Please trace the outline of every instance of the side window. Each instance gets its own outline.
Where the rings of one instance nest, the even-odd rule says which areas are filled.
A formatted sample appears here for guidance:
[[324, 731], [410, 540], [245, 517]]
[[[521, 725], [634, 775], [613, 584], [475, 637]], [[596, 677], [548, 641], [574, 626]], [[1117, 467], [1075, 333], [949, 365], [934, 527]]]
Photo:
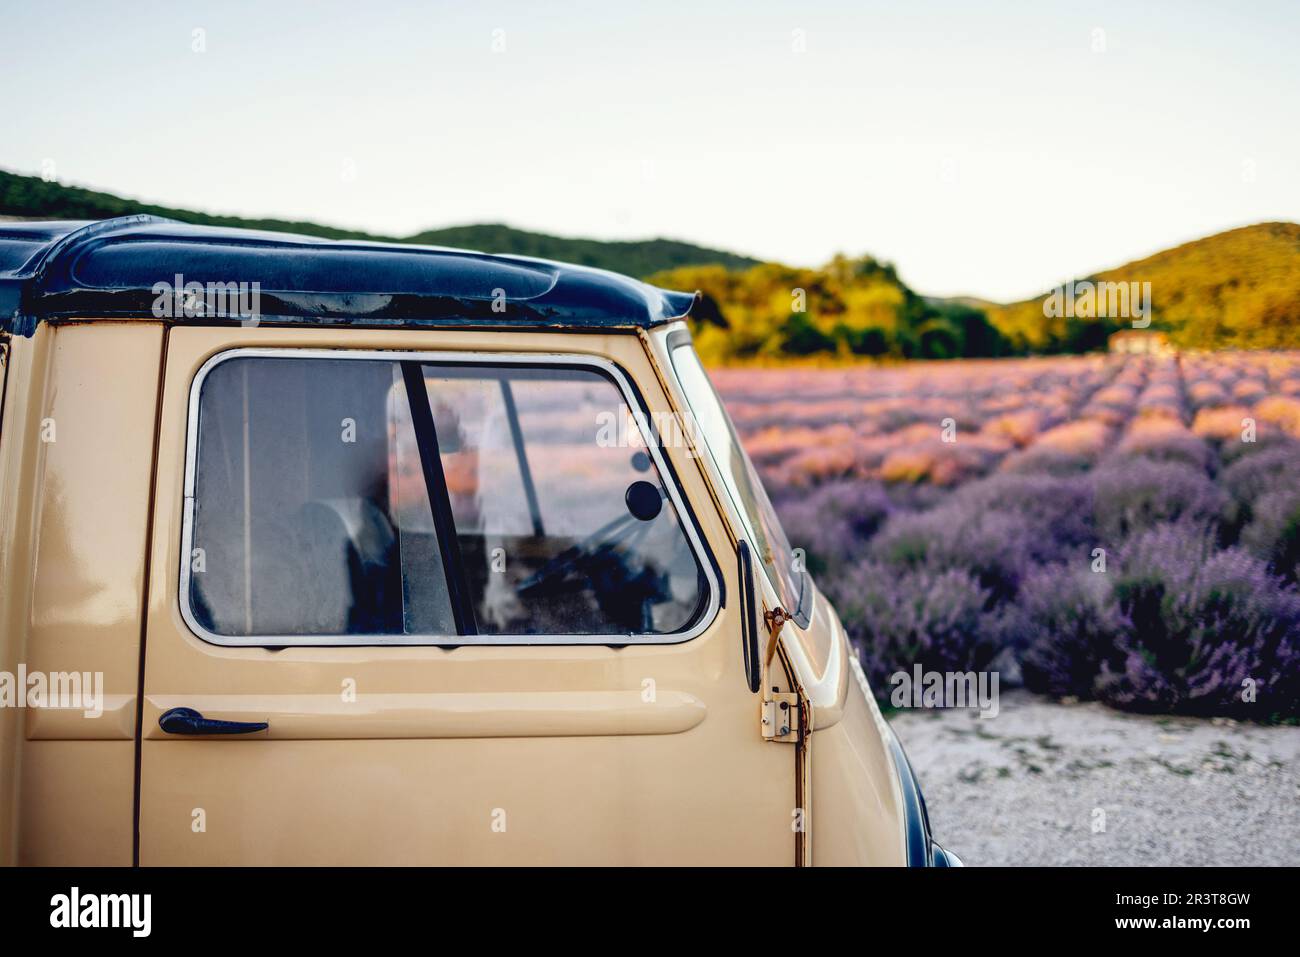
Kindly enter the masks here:
[[618, 385], [601, 371], [580, 365], [502, 366], [363, 358], [264, 356], [231, 357], [213, 366], [199, 388], [188, 545], [190, 558], [183, 580], [193, 622], [217, 641], [312, 643], [457, 641], [511, 636], [581, 640], [585, 636], [651, 637], [687, 632], [707, 611], [710, 592], [691, 530], [683, 525], [669, 487], [640, 435]]

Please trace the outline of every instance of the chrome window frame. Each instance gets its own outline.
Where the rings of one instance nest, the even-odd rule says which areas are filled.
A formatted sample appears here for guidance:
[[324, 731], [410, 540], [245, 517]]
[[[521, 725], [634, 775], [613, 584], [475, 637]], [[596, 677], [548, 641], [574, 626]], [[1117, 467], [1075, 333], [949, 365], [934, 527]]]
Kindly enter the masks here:
[[[210, 644], [226, 647], [509, 646], [586, 645], [676, 645], [696, 638], [713, 624], [721, 604], [716, 562], [662, 450], [660, 438], [627, 374], [617, 363], [603, 357], [578, 353], [429, 351], [395, 349], [299, 348], [291, 347], [238, 347], [218, 352], [205, 361], [190, 384], [188, 399], [178, 600], [181, 616], [195, 636]], [[191, 602], [191, 559], [193, 542], [200, 400], [205, 379], [217, 365], [238, 358], [378, 360], [395, 363], [405, 361], [472, 366], [522, 365], [535, 368], [550, 365], [588, 367], [610, 378], [633, 416], [666, 489], [708, 590], [704, 611], [690, 628], [679, 632], [575, 635], [377, 635], [371, 634], [226, 636], [211, 632], [196, 621]]]

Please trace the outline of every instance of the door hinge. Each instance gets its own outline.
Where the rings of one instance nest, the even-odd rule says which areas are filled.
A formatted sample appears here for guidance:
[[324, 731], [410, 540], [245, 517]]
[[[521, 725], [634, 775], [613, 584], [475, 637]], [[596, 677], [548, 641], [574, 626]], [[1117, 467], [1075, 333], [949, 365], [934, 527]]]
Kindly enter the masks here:
[[774, 609], [770, 610], [764, 612], [764, 621], [773, 637], [778, 632], [785, 622], [794, 620], [793, 616], [779, 606]]
[[762, 736], [768, 740], [787, 743], [797, 743], [799, 736], [799, 699], [797, 693], [772, 693], [768, 699], [762, 702]]

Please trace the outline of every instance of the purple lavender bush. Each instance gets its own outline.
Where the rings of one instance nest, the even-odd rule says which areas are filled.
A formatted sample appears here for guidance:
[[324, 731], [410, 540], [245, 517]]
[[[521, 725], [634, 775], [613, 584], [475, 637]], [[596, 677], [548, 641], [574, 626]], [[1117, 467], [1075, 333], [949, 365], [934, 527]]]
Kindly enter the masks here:
[[1253, 554], [1267, 562], [1272, 573], [1294, 584], [1300, 577], [1300, 485], [1292, 487], [1277, 488], [1262, 495], [1253, 505], [1251, 522], [1244, 530], [1241, 537], [1242, 545]]
[[905, 511], [916, 512], [928, 510], [942, 504], [950, 498], [952, 490], [936, 486], [926, 482], [895, 482], [884, 485], [885, 492], [894, 511]]
[[1130, 627], [1118, 604], [1106, 574], [1092, 571], [1089, 565], [1081, 562], [1071, 565], [1053, 565], [1031, 572], [1026, 578], [1016, 601], [1005, 608], [1002, 625], [1007, 642], [1019, 652], [1022, 680], [1029, 690], [1056, 696], [1093, 697], [1096, 679], [1103, 659]]
[[1210, 442], [1215, 448], [1221, 460], [1227, 464], [1234, 464], [1262, 454], [1280, 450], [1285, 451], [1290, 450], [1293, 454], [1297, 445], [1296, 441], [1288, 436], [1274, 431], [1265, 431], [1257, 435], [1256, 441], [1248, 442], [1235, 438], [1226, 439], [1210, 437]]
[[1271, 493], [1295, 488], [1300, 482], [1300, 443], [1285, 443], [1271, 445], [1252, 454], [1239, 457], [1220, 474], [1220, 483], [1230, 497], [1225, 517], [1225, 540], [1233, 543], [1253, 518], [1257, 503]]
[[1103, 543], [1116, 544], [1131, 535], [1168, 523], [1188, 523], [1198, 525], [1217, 525], [1228, 505], [1227, 496], [1201, 470], [1179, 463], [1151, 461], [1140, 457], [1111, 461], [1091, 474], [1094, 493], [1094, 514], [1098, 533]]
[[1125, 459], [1141, 458], [1156, 462], [1163, 462], [1183, 464], [1204, 473], [1211, 472], [1216, 462], [1216, 457], [1210, 446], [1201, 438], [1184, 429], [1138, 432], [1126, 438], [1114, 454], [1106, 459], [1106, 464], [1121, 462]]
[[1059, 476], [1079, 475], [1087, 471], [1093, 464], [1091, 457], [1084, 453], [1045, 446], [1036, 445], [1008, 457], [1003, 464], [1003, 471], [1013, 473], [1043, 474]]
[[1093, 517], [1093, 486], [1083, 477], [1059, 477], [1050, 475], [1001, 473], [967, 485], [954, 492], [949, 505], [954, 520], [969, 521], [971, 516], [991, 512], [1011, 514], [1028, 524], [1032, 531], [1027, 543], [1028, 557], [1039, 563], [1063, 561], [1078, 552], [1081, 546], [1095, 541]]
[[1253, 454], [1239, 457], [1221, 473], [1220, 480], [1225, 490], [1237, 501], [1249, 503], [1266, 493], [1279, 488], [1293, 487], [1300, 482], [1300, 443], [1274, 444]]
[[940, 570], [931, 568], [901, 569], [869, 560], [853, 564], [839, 580], [838, 594], [834, 596], [845, 626], [876, 694], [883, 700], [888, 699], [890, 676], [900, 671], [910, 672], [918, 664], [926, 671], [977, 671], [986, 669], [999, 650], [988, 607], [989, 594], [969, 572], [955, 568]]
[[889, 498], [879, 483], [842, 480], [821, 485], [807, 491], [786, 493], [776, 504], [783, 526], [792, 545], [804, 549], [807, 557], [806, 566], [813, 575], [820, 576], [860, 555], [868, 540], [876, 534], [892, 510]]
[[966, 571], [988, 592], [990, 606], [1014, 596], [1025, 569], [1034, 554], [1036, 539], [1042, 534], [1027, 517], [1007, 511], [967, 509], [960, 501], [953, 501], [926, 512], [894, 514], [871, 544], [867, 554], [883, 565], [899, 570]]
[[1128, 625], [1102, 659], [1096, 683], [1097, 697], [1115, 707], [1140, 711], [1235, 716], [1259, 720], [1275, 720], [1296, 715], [1300, 694], [1300, 594], [1270, 574], [1266, 563], [1238, 548], [1216, 550], [1212, 531], [1170, 523], [1131, 538], [1110, 573], [1115, 600]]

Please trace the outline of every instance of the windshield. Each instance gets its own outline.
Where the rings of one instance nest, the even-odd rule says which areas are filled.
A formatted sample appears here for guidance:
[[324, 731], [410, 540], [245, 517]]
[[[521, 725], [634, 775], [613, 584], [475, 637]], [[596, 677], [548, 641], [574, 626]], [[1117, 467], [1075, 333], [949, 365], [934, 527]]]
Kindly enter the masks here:
[[806, 624], [808, 611], [804, 607], [807, 574], [796, 558], [754, 466], [744, 450], [730, 418], [691, 344], [687, 342], [670, 349], [671, 361], [699, 429], [734, 504], [780, 598], [783, 607], [802, 624]]

